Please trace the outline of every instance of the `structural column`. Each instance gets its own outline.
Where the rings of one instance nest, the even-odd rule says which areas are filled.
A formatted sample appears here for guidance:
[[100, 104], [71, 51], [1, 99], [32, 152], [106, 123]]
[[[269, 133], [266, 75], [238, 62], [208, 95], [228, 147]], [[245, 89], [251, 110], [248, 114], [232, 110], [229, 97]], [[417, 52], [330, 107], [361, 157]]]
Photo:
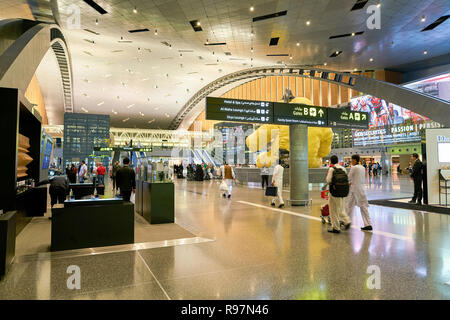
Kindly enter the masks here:
[[290, 125], [289, 133], [290, 153], [289, 151], [290, 165], [289, 173], [290, 175], [290, 199], [291, 205], [307, 205], [309, 201], [309, 181], [308, 158], [308, 126], [300, 124], [301, 125]]

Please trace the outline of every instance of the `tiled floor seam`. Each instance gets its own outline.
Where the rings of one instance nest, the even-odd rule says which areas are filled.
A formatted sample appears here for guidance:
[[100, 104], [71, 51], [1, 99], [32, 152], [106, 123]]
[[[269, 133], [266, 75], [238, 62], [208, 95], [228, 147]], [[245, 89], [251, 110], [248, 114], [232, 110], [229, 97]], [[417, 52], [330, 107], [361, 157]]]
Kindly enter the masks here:
[[137, 252], [138, 256], [140, 257], [150, 273], [157, 283], [160, 288], [163, 292], [165, 296], [166, 296], [168, 300], [171, 300], [170, 296], [168, 295], [166, 291], [153, 273], [145, 260], [139, 252], [138, 250]]

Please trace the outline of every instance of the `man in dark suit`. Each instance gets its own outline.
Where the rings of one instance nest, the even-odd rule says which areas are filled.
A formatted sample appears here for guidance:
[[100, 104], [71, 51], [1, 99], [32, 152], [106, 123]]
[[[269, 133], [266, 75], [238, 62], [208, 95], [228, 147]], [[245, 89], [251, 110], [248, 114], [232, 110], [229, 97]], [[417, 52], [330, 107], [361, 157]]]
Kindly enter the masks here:
[[411, 155], [411, 161], [413, 165], [411, 176], [414, 182], [414, 194], [412, 200], [408, 202], [411, 203], [416, 203], [416, 199], [417, 200], [417, 204], [421, 205], [422, 203], [422, 182], [423, 178], [422, 171], [422, 163], [419, 159], [419, 157], [417, 153], [415, 153]]
[[120, 191], [120, 194], [125, 201], [130, 201], [131, 192], [135, 193], [136, 186], [135, 177], [136, 175], [134, 169], [130, 168], [129, 165], [130, 160], [127, 158], [123, 158], [123, 167], [117, 170], [116, 177], [116, 184]]

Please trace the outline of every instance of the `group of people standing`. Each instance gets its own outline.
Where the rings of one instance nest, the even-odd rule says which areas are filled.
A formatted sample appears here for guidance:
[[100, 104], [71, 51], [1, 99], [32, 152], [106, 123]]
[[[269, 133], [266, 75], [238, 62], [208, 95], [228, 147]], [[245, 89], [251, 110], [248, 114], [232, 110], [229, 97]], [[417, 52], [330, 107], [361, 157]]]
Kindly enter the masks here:
[[[65, 170], [66, 175], [69, 181], [69, 183], [74, 184], [77, 182], [77, 175], [79, 183], [84, 183], [88, 178], [88, 172], [87, 165], [83, 159], [78, 166], [78, 167], [73, 164], [68, 164]], [[104, 177], [106, 173], [106, 168], [101, 164], [103, 163], [97, 162], [91, 169], [91, 174], [94, 185], [104, 185]]]
[[374, 176], [378, 176], [382, 174], [382, 167], [380, 163], [379, 162], [373, 163], [371, 162], [367, 165], [365, 162], [363, 166], [368, 172], [369, 176], [373, 175]]

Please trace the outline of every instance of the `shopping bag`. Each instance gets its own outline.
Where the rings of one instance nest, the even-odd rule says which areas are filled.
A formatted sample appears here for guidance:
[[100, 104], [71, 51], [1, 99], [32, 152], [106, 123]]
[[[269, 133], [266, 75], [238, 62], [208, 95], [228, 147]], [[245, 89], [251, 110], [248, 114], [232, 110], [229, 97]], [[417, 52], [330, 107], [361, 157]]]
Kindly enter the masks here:
[[227, 183], [224, 181], [222, 181], [220, 185], [220, 191], [227, 191], [229, 190], [228, 187]]
[[135, 194], [133, 191], [130, 196], [130, 203], [131, 201], [134, 205], [135, 203]]
[[265, 194], [267, 196], [277, 196], [277, 187], [272, 186], [268, 186], [266, 189]]

